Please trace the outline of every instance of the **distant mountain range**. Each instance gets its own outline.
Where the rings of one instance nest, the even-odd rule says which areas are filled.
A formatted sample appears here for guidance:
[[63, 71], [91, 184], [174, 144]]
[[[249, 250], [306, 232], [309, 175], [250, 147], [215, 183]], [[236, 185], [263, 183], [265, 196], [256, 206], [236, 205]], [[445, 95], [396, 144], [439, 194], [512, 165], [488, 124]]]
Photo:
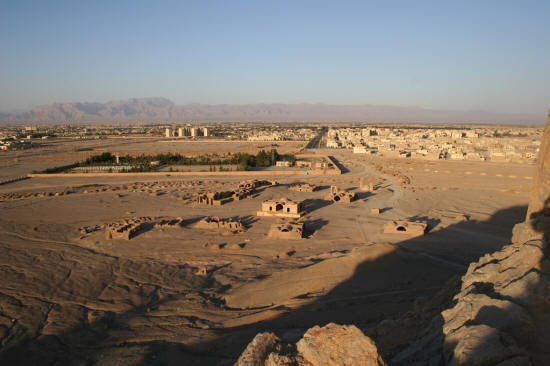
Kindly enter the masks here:
[[378, 105], [338, 105], [316, 104], [260, 104], [226, 105], [190, 104], [179, 106], [164, 98], [134, 98], [128, 100], [103, 103], [84, 102], [59, 103], [37, 106], [26, 112], [15, 114], [0, 114], [0, 121], [6, 123], [52, 123], [135, 122], [218, 121], [280, 122], [367, 122], [371, 123], [384, 122], [466, 123], [544, 124], [545, 115], [491, 113], [483, 111], [454, 111], [432, 110], [415, 107], [402, 107]]

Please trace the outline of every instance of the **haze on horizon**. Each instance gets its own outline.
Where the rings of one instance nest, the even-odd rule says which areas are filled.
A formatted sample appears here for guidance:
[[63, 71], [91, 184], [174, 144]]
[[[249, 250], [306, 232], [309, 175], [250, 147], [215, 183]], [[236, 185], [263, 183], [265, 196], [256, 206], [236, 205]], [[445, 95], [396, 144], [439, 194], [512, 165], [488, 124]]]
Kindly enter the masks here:
[[117, 1], [72, 2], [56, 0], [45, 2], [5, 0], [0, 5], [0, 42], [4, 57], [0, 57], [0, 111], [27, 110], [37, 105], [59, 102], [103, 102], [156, 95], [169, 98], [179, 105], [189, 104], [322, 103], [336, 105], [377, 105], [414, 106], [436, 110], [486, 111], [495, 113], [545, 115], [550, 105], [550, 49], [547, 45], [550, 34], [547, 16], [550, 12], [550, 3], [543, 1], [514, 2], [510, 1], [466, 1], [449, 3], [396, 1], [391, 3], [355, 1], [336, 2], [320, 1], [235, 2]]

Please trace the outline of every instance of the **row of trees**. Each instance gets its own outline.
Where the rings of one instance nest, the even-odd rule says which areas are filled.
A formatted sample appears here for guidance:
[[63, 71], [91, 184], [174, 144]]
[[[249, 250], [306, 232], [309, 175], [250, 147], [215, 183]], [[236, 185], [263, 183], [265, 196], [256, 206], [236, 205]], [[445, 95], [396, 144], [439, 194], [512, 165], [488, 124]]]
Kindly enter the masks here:
[[[240, 169], [246, 170], [250, 167], [266, 167], [274, 165], [279, 156], [276, 150], [274, 149], [270, 151], [261, 150], [256, 155], [245, 153], [237, 153], [233, 154], [229, 153], [225, 156], [221, 157], [216, 154], [202, 155], [195, 157], [188, 157], [175, 153], [170, 153], [151, 155], [141, 155], [134, 157], [127, 155], [119, 157], [119, 165], [129, 165], [134, 166], [133, 171], [149, 171], [154, 170], [153, 163], [160, 165], [208, 165], [212, 166], [219, 165], [239, 165]], [[92, 156], [76, 164], [76, 166], [83, 167], [110, 165], [116, 165], [116, 156], [108, 152]]]

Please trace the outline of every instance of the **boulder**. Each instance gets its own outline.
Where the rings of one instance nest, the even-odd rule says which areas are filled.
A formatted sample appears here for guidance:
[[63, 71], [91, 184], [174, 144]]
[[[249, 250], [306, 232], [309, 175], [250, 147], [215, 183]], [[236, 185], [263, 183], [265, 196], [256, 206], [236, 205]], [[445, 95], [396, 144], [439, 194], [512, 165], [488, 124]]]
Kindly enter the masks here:
[[376, 366], [385, 364], [378, 352], [376, 345], [370, 338], [366, 336], [356, 327], [352, 325], [339, 325], [330, 323], [323, 327], [316, 326], [308, 330], [297, 344], [298, 353], [303, 357], [304, 361], [308, 362], [312, 365], [317, 366]]
[[266, 364], [266, 360], [270, 353], [276, 350], [277, 346], [282, 342], [274, 333], [258, 333], [248, 345], [237, 361], [235, 366], [263, 366]]

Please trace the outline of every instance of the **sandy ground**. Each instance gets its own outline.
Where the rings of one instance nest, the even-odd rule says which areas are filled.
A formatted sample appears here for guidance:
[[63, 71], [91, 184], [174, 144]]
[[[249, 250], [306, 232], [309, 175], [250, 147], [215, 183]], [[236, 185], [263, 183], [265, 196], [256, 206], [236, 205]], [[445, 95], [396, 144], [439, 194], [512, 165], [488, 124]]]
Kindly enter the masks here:
[[[251, 198], [217, 207], [198, 206], [193, 199], [200, 190], [232, 190], [242, 178], [175, 179], [168, 177], [126, 181], [122, 178], [32, 179], [0, 186], [0, 317], [0, 364], [149, 365], [231, 365], [256, 333], [269, 330], [290, 341], [298, 339], [309, 326], [330, 322], [354, 324], [364, 329], [410, 310], [416, 301], [435, 295], [451, 277], [462, 275], [471, 261], [508, 243], [513, 224], [523, 220], [534, 173], [534, 166], [460, 162], [431, 162], [400, 159], [390, 160], [361, 156], [338, 150], [325, 150], [346, 168], [346, 174], [334, 177], [280, 177], [278, 186], [262, 188]], [[267, 238], [268, 227], [281, 219], [255, 217], [262, 200], [283, 197], [304, 201], [306, 238], [284, 242]], [[129, 241], [107, 239], [104, 231], [95, 227], [133, 217], [148, 217], [154, 222], [181, 217], [184, 225], [148, 229]], [[2, 156], [2, 174], [14, 174], [37, 165], [75, 159], [74, 146], [68, 143], [50, 154], [44, 152], [39, 161], [34, 151], [17, 157], [17, 164]], [[394, 218], [412, 218], [429, 222], [429, 234], [413, 239], [381, 232], [384, 224]], [[238, 217], [249, 227], [246, 231], [234, 234], [192, 228], [192, 223], [205, 216]], [[324, 200], [331, 184], [358, 193], [360, 199], [350, 204], [336, 204]], [[288, 184], [307, 181], [321, 188], [311, 193], [289, 191]], [[130, 143], [127, 150], [149, 148], [161, 150], [172, 144], [148, 142]], [[377, 184], [373, 193], [359, 191], [359, 178], [366, 177]], [[264, 144], [232, 143], [231, 149], [259, 149]], [[183, 151], [197, 149], [196, 145], [177, 143]], [[370, 208], [381, 208], [381, 215], [370, 215]], [[288, 145], [287, 152], [302, 146]], [[111, 149], [102, 144], [93, 149]]]

